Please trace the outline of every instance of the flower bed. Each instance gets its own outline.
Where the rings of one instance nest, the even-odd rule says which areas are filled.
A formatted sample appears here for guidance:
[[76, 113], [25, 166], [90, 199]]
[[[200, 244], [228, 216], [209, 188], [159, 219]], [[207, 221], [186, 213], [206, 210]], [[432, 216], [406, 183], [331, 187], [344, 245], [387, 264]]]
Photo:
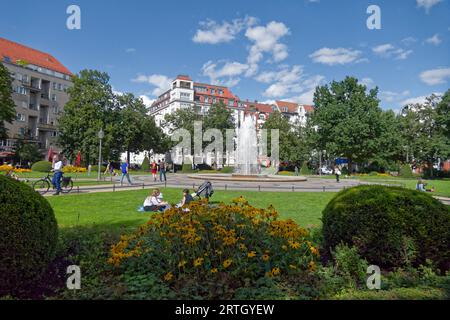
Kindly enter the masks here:
[[136, 233], [121, 237], [120, 241], [112, 247], [109, 263], [117, 268], [116, 271], [124, 274], [137, 273], [142, 274], [151, 273], [172, 286], [177, 287], [186, 282], [194, 282], [201, 286], [208, 282], [223, 283], [227, 286], [241, 287], [244, 282], [253, 282], [265, 277], [270, 278], [295, 276], [315, 271], [319, 251], [309, 240], [309, 231], [299, 227], [293, 220], [278, 220], [278, 214], [274, 208], [260, 209], [251, 206], [242, 198], [238, 198], [230, 205], [221, 204], [212, 208], [206, 201], [196, 202], [190, 205], [188, 212], [175, 208], [153, 215], [148, 223], [140, 228]]

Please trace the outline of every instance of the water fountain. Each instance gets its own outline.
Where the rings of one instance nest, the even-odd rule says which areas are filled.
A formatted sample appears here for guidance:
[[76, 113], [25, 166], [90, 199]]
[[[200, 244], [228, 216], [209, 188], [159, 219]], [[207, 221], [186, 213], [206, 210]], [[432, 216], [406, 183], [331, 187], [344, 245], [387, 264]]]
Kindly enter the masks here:
[[245, 115], [237, 132], [237, 149], [235, 153], [235, 169], [233, 174], [196, 174], [187, 176], [190, 178], [197, 179], [223, 181], [238, 181], [261, 182], [291, 182], [306, 181], [306, 177], [296, 176], [285, 176], [269, 174], [261, 174], [261, 167], [258, 161], [258, 142], [255, 117], [251, 115]]
[[236, 160], [235, 173], [232, 175], [236, 177], [243, 176], [258, 175], [259, 171], [258, 164], [258, 145], [256, 129], [256, 122], [254, 118], [250, 115], [246, 115], [243, 120], [239, 129], [238, 130], [237, 141]]

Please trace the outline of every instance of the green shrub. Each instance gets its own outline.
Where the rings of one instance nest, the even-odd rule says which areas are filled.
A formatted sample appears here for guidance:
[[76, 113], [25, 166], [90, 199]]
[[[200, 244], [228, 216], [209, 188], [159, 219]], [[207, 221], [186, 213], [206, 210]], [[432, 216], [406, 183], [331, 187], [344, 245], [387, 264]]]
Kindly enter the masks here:
[[305, 161], [302, 166], [300, 170], [300, 174], [303, 175], [308, 175], [312, 174], [312, 170], [308, 167], [307, 162]]
[[148, 157], [146, 155], [143, 161], [141, 166], [141, 170], [146, 171], [150, 171], [150, 161]]
[[234, 167], [229, 166], [225, 166], [221, 169], [221, 173], [228, 174], [233, 173], [234, 171]]
[[368, 265], [367, 261], [359, 256], [357, 248], [353, 247], [349, 247], [341, 244], [336, 247], [333, 253], [334, 262], [334, 266], [337, 274], [347, 279], [355, 284], [355, 285], [364, 281], [366, 277], [366, 273]]
[[183, 164], [182, 167], [182, 172], [185, 173], [192, 173], [197, 171], [192, 169], [192, 165], [190, 164]]
[[399, 173], [400, 177], [405, 178], [414, 178], [414, 175], [410, 166], [411, 165], [405, 164], [400, 167], [400, 171]]
[[58, 233], [57, 224], [53, 210], [46, 199], [25, 184], [0, 175], [0, 247], [0, 294], [14, 292], [37, 279], [46, 268], [53, 258], [57, 242]]
[[35, 163], [31, 166], [32, 171], [41, 172], [47, 172], [51, 171], [52, 167], [52, 163], [48, 161], [39, 161]]
[[328, 250], [332, 249], [342, 242], [351, 246], [355, 246], [360, 254], [371, 264], [375, 264], [381, 267], [395, 267], [409, 264], [414, 265], [424, 264], [427, 258], [443, 269], [449, 269], [450, 253], [450, 213], [450, 208], [425, 193], [396, 187], [374, 186], [359, 186], [339, 192], [329, 203], [323, 211], [323, 231], [325, 246]]
[[[97, 173], [98, 171], [98, 165], [92, 165], [91, 168], [91, 173]], [[105, 172], [106, 168], [106, 167], [102, 165], [100, 168], [102, 175]]]

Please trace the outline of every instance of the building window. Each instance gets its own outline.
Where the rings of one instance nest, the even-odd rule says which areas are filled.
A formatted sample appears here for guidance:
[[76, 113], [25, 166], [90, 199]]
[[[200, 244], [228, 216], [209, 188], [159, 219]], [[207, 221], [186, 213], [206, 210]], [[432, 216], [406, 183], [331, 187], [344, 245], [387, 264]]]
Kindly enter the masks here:
[[215, 94], [215, 89], [211, 89], [211, 94]]
[[221, 95], [223, 95], [223, 90], [218, 90], [218, 94]]
[[214, 96], [212, 99], [212, 103], [214, 103], [215, 104], [217, 100], [216, 99]]
[[194, 98], [195, 101], [199, 102], [200, 100], [200, 96], [195, 95]]
[[57, 114], [59, 111], [57, 106], [53, 106], [53, 113]]
[[228, 99], [228, 106], [234, 106], [234, 100], [230, 99], [229, 101]]
[[16, 121], [25, 122], [26, 120], [26, 118], [24, 114], [17, 113], [16, 117]]
[[189, 82], [184, 81], [180, 81], [180, 87], [182, 88], [191, 89], [191, 83]]
[[63, 90], [63, 85], [62, 84], [58, 84], [58, 90], [61, 91]]
[[56, 94], [52, 94], [52, 101], [56, 101]]
[[209, 97], [205, 97], [204, 100], [205, 103], [209, 103], [210, 102], [210, 98]]
[[16, 88], [15, 92], [20, 94], [25, 95], [27, 94], [27, 89], [23, 87], [20, 86], [16, 87]]
[[52, 86], [53, 84], [53, 90], [57, 90], [57, 83], [53, 82]]

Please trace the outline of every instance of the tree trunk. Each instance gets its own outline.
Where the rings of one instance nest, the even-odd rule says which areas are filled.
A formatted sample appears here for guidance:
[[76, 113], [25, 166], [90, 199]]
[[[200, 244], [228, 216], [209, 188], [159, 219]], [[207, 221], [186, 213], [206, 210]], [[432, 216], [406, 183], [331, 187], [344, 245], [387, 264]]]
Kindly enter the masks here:
[[130, 164], [130, 152], [128, 148], [127, 151], [127, 163]]

